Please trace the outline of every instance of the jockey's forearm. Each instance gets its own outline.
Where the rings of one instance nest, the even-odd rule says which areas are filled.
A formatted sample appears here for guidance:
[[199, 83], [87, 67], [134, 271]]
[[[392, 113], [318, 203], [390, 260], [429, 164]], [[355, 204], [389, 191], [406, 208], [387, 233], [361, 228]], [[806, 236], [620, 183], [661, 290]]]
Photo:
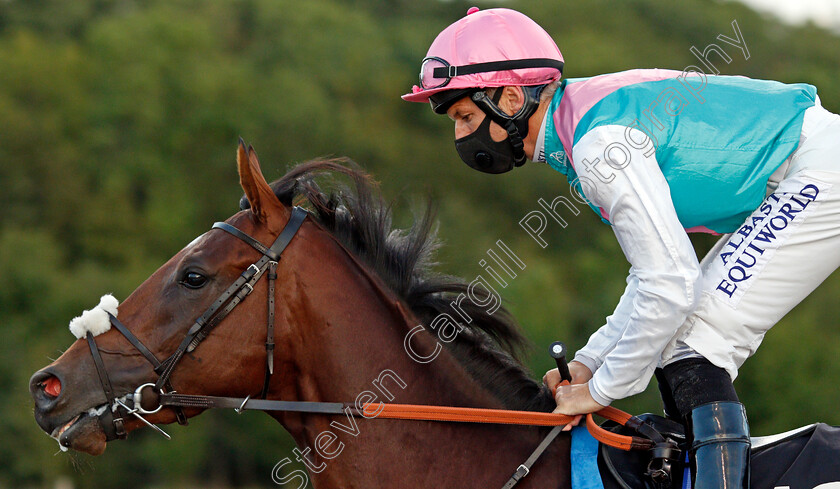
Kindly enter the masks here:
[[[597, 185], [587, 197], [608, 215], [619, 243], [632, 267], [628, 287], [636, 285], [632, 295], [624, 298], [632, 309], [619, 332], [615, 331], [619, 337], [604, 358], [589, 384], [593, 399], [602, 404], [640, 392], [646, 387], [665, 349], [696, 304], [700, 268], [692, 246], [674, 208], [667, 183], [653, 155], [647, 156], [638, 150], [629, 150], [630, 162], [620, 171], [614, 172], [611, 180]], [[603, 154], [603, 149], [625, 134], [621, 126], [602, 126], [585, 135], [576, 146], [580, 176], [597, 179], [592, 162]], [[585, 365], [588, 349], [584, 349], [582, 358]], [[602, 341], [596, 333], [594, 345]], [[622, 312], [623, 304], [617, 309]]]

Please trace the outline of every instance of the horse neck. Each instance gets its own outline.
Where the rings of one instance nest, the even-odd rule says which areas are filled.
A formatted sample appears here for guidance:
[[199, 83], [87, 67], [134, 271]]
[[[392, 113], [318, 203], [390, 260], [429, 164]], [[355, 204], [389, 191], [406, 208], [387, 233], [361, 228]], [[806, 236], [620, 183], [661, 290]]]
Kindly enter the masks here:
[[[413, 360], [404, 347], [405, 339], [411, 329], [419, 324], [406, 306], [354, 257], [332, 240], [314, 240], [307, 236], [306, 257], [296, 258], [290, 270], [293, 287], [285, 286], [278, 290], [276, 303], [288, 311], [278, 311], [278, 316], [296, 318], [292, 327], [294, 333], [282, 347], [287, 353], [284, 357], [290, 364], [281, 368], [296, 372], [294, 386], [286, 385], [280, 396], [309, 401], [353, 401], [362, 392], [374, 389], [382, 401], [501, 407], [499, 401], [476, 382], [447, 350], [438, 346], [436, 338], [423, 331], [412, 338], [413, 347], [422, 351], [433, 351], [437, 346], [441, 351], [434, 361], [423, 364]], [[387, 385], [381, 384], [384, 378], [390, 379]]]
[[[287, 308], [286, 317], [296, 317], [294, 340], [282, 346], [291, 352], [280, 372], [295, 372], [294, 382], [288, 382], [271, 394], [282, 399], [328, 402], [389, 402], [412, 404], [502, 408], [500, 401], [479, 385], [445, 347], [432, 362], [422, 364], [412, 359], [403, 347], [406, 336], [417, 323], [405, 306], [349, 254], [338, 246], [315, 246], [306, 246], [308, 258], [305, 263], [295, 260], [293, 287], [286, 287], [278, 293], [277, 302]], [[539, 442], [541, 430], [530, 427], [491, 426], [391, 420], [370, 420], [331, 416], [285, 413], [275, 416], [293, 436], [298, 446], [297, 457], [306, 457], [315, 487], [378, 487], [392, 485], [396, 480], [404, 487], [438, 484], [444, 479], [450, 487], [492, 487], [500, 477], [499, 488]], [[430, 473], [429, 468], [454, 454], [472, 454], [446, 474]], [[422, 331], [411, 339], [415, 348], [432, 352], [437, 339]], [[341, 452], [332, 458], [325, 458], [314, 448], [334, 435], [337, 440], [324, 451], [329, 452], [342, 447]], [[563, 464], [540, 477], [554, 484], [566, 474]], [[568, 452], [568, 439], [553, 446], [553, 452]], [[557, 460], [568, 460], [567, 454]]]

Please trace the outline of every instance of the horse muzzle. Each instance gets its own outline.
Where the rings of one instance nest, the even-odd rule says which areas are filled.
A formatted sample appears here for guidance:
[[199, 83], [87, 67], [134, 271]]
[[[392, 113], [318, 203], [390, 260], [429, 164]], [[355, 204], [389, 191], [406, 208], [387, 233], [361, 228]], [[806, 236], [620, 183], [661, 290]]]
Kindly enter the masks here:
[[106, 436], [100, 425], [98, 413], [105, 410], [103, 406], [98, 409], [74, 409], [65, 388], [66, 384], [64, 376], [56, 369], [51, 366], [37, 372], [30, 378], [30, 393], [35, 403], [34, 410], [35, 419], [40, 428], [57, 441], [62, 451], [72, 449], [99, 456], [105, 449], [106, 443]]

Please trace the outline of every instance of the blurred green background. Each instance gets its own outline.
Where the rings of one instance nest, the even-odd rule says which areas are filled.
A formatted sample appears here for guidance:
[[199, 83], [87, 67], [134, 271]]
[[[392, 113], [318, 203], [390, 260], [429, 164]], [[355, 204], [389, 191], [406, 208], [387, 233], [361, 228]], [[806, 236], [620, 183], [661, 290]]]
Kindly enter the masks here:
[[[542, 249], [517, 224], [538, 202], [569, 193], [563, 176], [535, 163], [503, 177], [478, 174], [460, 163], [453, 149], [451, 123], [423, 106], [402, 102], [398, 96], [410, 89], [429, 43], [440, 30], [461, 16], [472, 3], [398, 0], [239, 0], [211, 1], [8, 0], [0, 2], [0, 312], [0, 488], [275, 487], [269, 475], [274, 464], [291, 454], [291, 442], [279, 426], [262, 414], [205, 413], [186, 427], [171, 427], [171, 443], [147, 432], [134, 432], [128, 441], [112, 444], [102, 457], [56, 453], [58, 447], [35, 425], [27, 389], [28, 377], [71, 344], [67, 321], [109, 291], [122, 299], [164, 261], [214, 222], [236, 212], [239, 194], [234, 163], [236, 138], [241, 135], [258, 149], [267, 179], [278, 178], [291, 164], [322, 155], [348, 155], [378, 178], [387, 197], [396, 200], [400, 224], [410, 223], [412, 205], [428, 194], [439, 204], [442, 270], [469, 278], [483, 272], [477, 263], [499, 238], [515, 250], [528, 266], [502, 293], [535, 345], [528, 362], [538, 378], [551, 364], [544, 347], [556, 338], [580, 348], [618, 301], [628, 266], [610, 230], [588, 210], [570, 219], [567, 228], [552, 224], [544, 235], [550, 247]], [[740, 5], [707, 0], [559, 1], [509, 1], [500, 4], [524, 11], [551, 32], [565, 55], [568, 78], [642, 67], [681, 68], [697, 62], [688, 49], [704, 47], [722, 33], [732, 38], [731, 21], [736, 18], [752, 56], [748, 59], [726, 44], [735, 61], [718, 65], [723, 73], [816, 84], [825, 107], [840, 112], [840, 39], [811, 25], [791, 28]], [[754, 434], [767, 434], [819, 420], [839, 425], [840, 279], [836, 274], [770, 332], [758, 354], [747, 363], [735, 385], [749, 409]], [[616, 403], [630, 412], [660, 411], [654, 385], [645, 394]], [[713, 240], [693, 237], [701, 254]]]

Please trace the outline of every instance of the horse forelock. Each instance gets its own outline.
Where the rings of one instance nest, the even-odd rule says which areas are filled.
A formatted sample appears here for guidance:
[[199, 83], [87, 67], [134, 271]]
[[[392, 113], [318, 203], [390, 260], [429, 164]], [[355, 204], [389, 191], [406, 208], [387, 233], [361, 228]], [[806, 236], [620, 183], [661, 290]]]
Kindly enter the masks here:
[[[384, 200], [375, 181], [349, 159], [317, 159], [299, 164], [271, 184], [274, 194], [285, 205], [302, 205], [308, 208], [312, 216], [385, 283], [411, 310], [423, 324], [427, 325], [441, 313], [453, 314], [450, 304], [461, 294], [466, 294], [469, 284], [459, 278], [435, 272], [435, 253], [440, 244], [436, 234], [435, 210], [430, 200], [409, 229], [397, 229], [392, 224], [392, 206]], [[503, 307], [491, 313], [467, 301], [462, 301], [461, 306], [473, 319], [452, 342], [446, 344], [453, 355], [478, 382], [489, 390], [506, 406], [512, 409], [550, 411], [553, 407], [553, 398], [542, 385], [534, 381], [518, 359], [518, 355], [528, 344], [510, 313]], [[244, 197], [240, 200], [240, 209], [249, 209], [249, 201]], [[337, 174], [346, 177], [350, 186], [336, 179]], [[323, 190], [318, 181], [328, 189]]]

